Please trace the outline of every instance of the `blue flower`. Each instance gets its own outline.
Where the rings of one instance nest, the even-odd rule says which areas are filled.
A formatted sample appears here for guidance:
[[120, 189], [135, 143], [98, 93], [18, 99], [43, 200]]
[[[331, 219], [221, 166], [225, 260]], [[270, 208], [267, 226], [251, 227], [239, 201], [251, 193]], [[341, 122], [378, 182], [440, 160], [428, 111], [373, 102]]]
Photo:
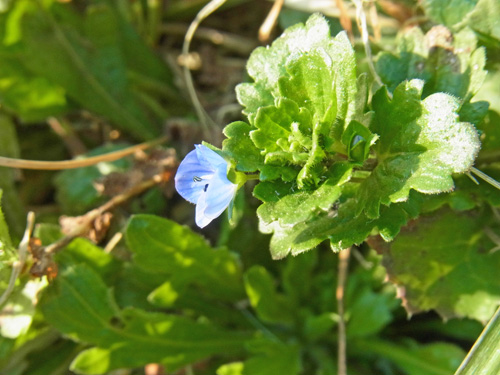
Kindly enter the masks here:
[[201, 228], [205, 227], [213, 220], [219, 216], [229, 206], [235, 195], [238, 189], [238, 185], [228, 180], [227, 175], [228, 165], [225, 159], [209, 148], [203, 145], [195, 145], [195, 149], [189, 153], [180, 164], [175, 177], [175, 186], [177, 191], [183, 198], [192, 203], [196, 204], [196, 224]]

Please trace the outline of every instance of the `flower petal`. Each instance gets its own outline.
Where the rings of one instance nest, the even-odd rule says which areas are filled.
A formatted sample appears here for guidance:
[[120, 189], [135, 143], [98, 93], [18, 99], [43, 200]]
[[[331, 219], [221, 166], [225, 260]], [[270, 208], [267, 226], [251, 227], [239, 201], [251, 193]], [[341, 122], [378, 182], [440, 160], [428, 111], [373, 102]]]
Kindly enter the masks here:
[[219, 168], [210, 183], [206, 192], [206, 198], [207, 206], [205, 210], [205, 215], [209, 218], [216, 218], [227, 208], [235, 196], [238, 186], [230, 182], [227, 177], [227, 172], [225, 168]]
[[198, 158], [200, 164], [208, 168], [212, 168], [215, 170], [219, 165], [223, 164], [227, 167], [227, 163], [225, 159], [214, 151], [207, 147], [203, 145], [195, 145]]
[[230, 182], [227, 178], [227, 173], [224, 165], [221, 165], [210, 182], [207, 189], [200, 194], [196, 207], [196, 223], [201, 229], [207, 225], [213, 220], [222, 214], [223, 211], [228, 207], [235, 195], [237, 190], [237, 185]]
[[210, 218], [205, 215], [205, 213], [207, 205], [206, 199], [207, 195], [205, 191], [203, 191], [200, 195], [200, 196], [196, 205], [195, 220], [196, 223], [198, 227], [203, 228], [209, 224], [214, 218]]
[[189, 152], [179, 166], [175, 178], [175, 187], [178, 193], [185, 199], [192, 203], [197, 203], [201, 194], [206, 188], [206, 186], [212, 178], [215, 172], [215, 167], [211, 167], [208, 163], [204, 162], [202, 166], [199, 160], [197, 150]]
[[175, 179], [175, 185], [178, 192], [181, 196], [190, 202], [196, 204], [196, 224], [201, 228], [206, 226], [226, 209], [233, 199], [239, 186], [229, 181], [227, 177], [227, 171], [228, 165], [225, 159], [209, 148], [203, 145], [195, 145], [195, 150], [191, 151], [180, 164]]

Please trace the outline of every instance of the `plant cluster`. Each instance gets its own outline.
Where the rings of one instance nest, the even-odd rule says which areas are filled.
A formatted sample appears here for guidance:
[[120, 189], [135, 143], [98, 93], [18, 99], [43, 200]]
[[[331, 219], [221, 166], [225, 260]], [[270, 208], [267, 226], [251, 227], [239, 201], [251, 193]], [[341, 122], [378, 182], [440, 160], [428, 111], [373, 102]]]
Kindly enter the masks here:
[[[13, 169], [0, 168], [0, 374], [18, 375], [97, 374], [143, 374], [145, 366], [158, 365], [168, 374], [266, 375], [338, 375], [337, 348], [347, 341], [348, 374], [441, 375], [454, 373], [500, 303], [500, 189], [500, 89], [500, 9], [495, 0], [432, 0], [396, 2], [396, 14], [381, 1], [377, 12], [398, 29], [372, 41], [373, 61], [368, 45], [350, 41], [364, 39], [340, 29], [338, 19], [284, 8], [279, 16], [284, 32], [268, 46], [256, 48], [248, 58], [246, 80], [239, 71], [236, 95], [244, 116], [213, 132], [225, 135], [220, 148], [202, 141], [191, 124], [192, 114], [177, 85], [177, 72], [155, 55], [152, 46], [167, 54], [178, 46], [155, 44], [169, 37], [173, 20], [195, 18], [197, 4], [178, 0], [163, 9], [160, 1], [134, 2], [103, 0], [68, 2], [52, 0], [0, 1], [0, 153], [9, 158], [64, 159], [65, 149], [89, 148], [86, 157], [110, 153], [126, 147], [118, 143], [102, 145], [102, 133], [142, 142], [160, 136], [164, 119], [169, 119], [169, 144], [136, 156], [54, 174], [25, 172], [23, 185]], [[457, 375], [470, 375], [477, 369], [493, 375], [500, 366], [497, 341], [486, 335]], [[225, 16], [234, 29], [259, 6], [256, 1], [229, 1]], [[335, 286], [345, 270], [336, 255], [344, 251], [354, 254], [341, 298]], [[24, 235], [26, 205], [38, 207], [36, 227], [30, 214]], [[485, 334], [500, 332], [498, 312]], [[407, 322], [407, 316], [431, 311], [437, 312]], [[233, 22], [228, 20], [239, 11], [246, 15]], [[41, 125], [47, 121], [60, 137]], [[179, 164], [173, 148], [185, 156]], [[217, 219], [228, 208], [230, 218]]]

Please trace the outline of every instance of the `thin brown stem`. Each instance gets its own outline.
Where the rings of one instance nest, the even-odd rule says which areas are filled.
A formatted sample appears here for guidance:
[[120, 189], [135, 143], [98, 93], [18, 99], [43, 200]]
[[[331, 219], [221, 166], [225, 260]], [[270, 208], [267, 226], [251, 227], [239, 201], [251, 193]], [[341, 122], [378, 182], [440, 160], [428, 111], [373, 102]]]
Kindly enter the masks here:
[[284, 0], [275, 0], [275, 1], [268, 15], [259, 29], [259, 38], [258, 36], [260, 42], [267, 42], [269, 39], [272, 31], [275, 25], [284, 3]]
[[108, 162], [117, 160], [141, 150], [143, 150], [160, 144], [166, 141], [166, 137], [161, 138], [148, 142], [143, 143], [113, 152], [84, 159], [59, 161], [39, 161], [1, 157], [0, 158], [0, 166], [14, 168], [40, 170], [59, 170], [80, 168], [97, 164], [101, 162]]
[[[210, 128], [217, 126], [205, 110], [200, 101], [196, 92], [192, 76], [188, 66], [183, 65], [183, 73], [188, 93], [200, 122], [202, 125], [204, 134], [206, 138], [210, 139]], [[228, 0], [211, 0], [199, 11], [187, 30], [182, 48], [182, 55], [186, 58], [189, 54], [190, 44], [197, 29], [202, 21], [224, 4]]]
[[50, 117], [46, 120], [52, 130], [60, 137], [66, 146], [67, 149], [73, 157], [86, 153], [86, 148], [82, 141], [80, 140], [72, 130], [72, 128], [66, 124], [55, 117]]
[[121, 240], [123, 237], [123, 233], [121, 232], [116, 232], [111, 239], [106, 245], [104, 249], [105, 254], [106, 253], [110, 253], [116, 246]]
[[[227, 32], [221, 31], [207, 27], [199, 27], [196, 32], [194, 38], [201, 40], [210, 42], [216, 45], [237, 53], [245, 57], [249, 55], [258, 45], [255, 40]], [[178, 23], [170, 23], [161, 26], [161, 31], [170, 35], [185, 35], [189, 26]]]
[[338, 276], [336, 292], [337, 305], [337, 309], [339, 317], [338, 328], [338, 375], [347, 375], [346, 343], [346, 333], [344, 301], [344, 295], [345, 287], [348, 271], [348, 267], [351, 249], [351, 247], [343, 250], [339, 253]]
[[363, 6], [362, 0], [351, 0], [354, 4], [356, 8], [356, 17], [359, 29], [361, 33], [361, 38], [363, 43], [368, 64], [370, 70], [373, 76], [379, 87], [384, 86], [374, 66], [373, 61], [369, 38], [369, 34], [367, 24], [366, 15]]
[[354, 37], [352, 29], [352, 24], [351, 19], [343, 0], [335, 0], [336, 6], [338, 9], [340, 13], [340, 21], [342, 28], [346, 31], [351, 42], [352, 44], [354, 41]]

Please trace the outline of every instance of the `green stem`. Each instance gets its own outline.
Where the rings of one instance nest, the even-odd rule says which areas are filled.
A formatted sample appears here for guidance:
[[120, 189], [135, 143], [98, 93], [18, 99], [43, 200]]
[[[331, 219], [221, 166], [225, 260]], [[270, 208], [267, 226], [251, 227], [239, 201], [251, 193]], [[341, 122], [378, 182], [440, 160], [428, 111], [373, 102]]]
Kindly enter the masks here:
[[464, 360], [454, 375], [485, 375], [500, 374], [500, 306], [493, 317], [485, 328]]
[[246, 177], [247, 181], [252, 180], [259, 180], [260, 176], [260, 174], [258, 173], [256, 174], [246, 174]]

